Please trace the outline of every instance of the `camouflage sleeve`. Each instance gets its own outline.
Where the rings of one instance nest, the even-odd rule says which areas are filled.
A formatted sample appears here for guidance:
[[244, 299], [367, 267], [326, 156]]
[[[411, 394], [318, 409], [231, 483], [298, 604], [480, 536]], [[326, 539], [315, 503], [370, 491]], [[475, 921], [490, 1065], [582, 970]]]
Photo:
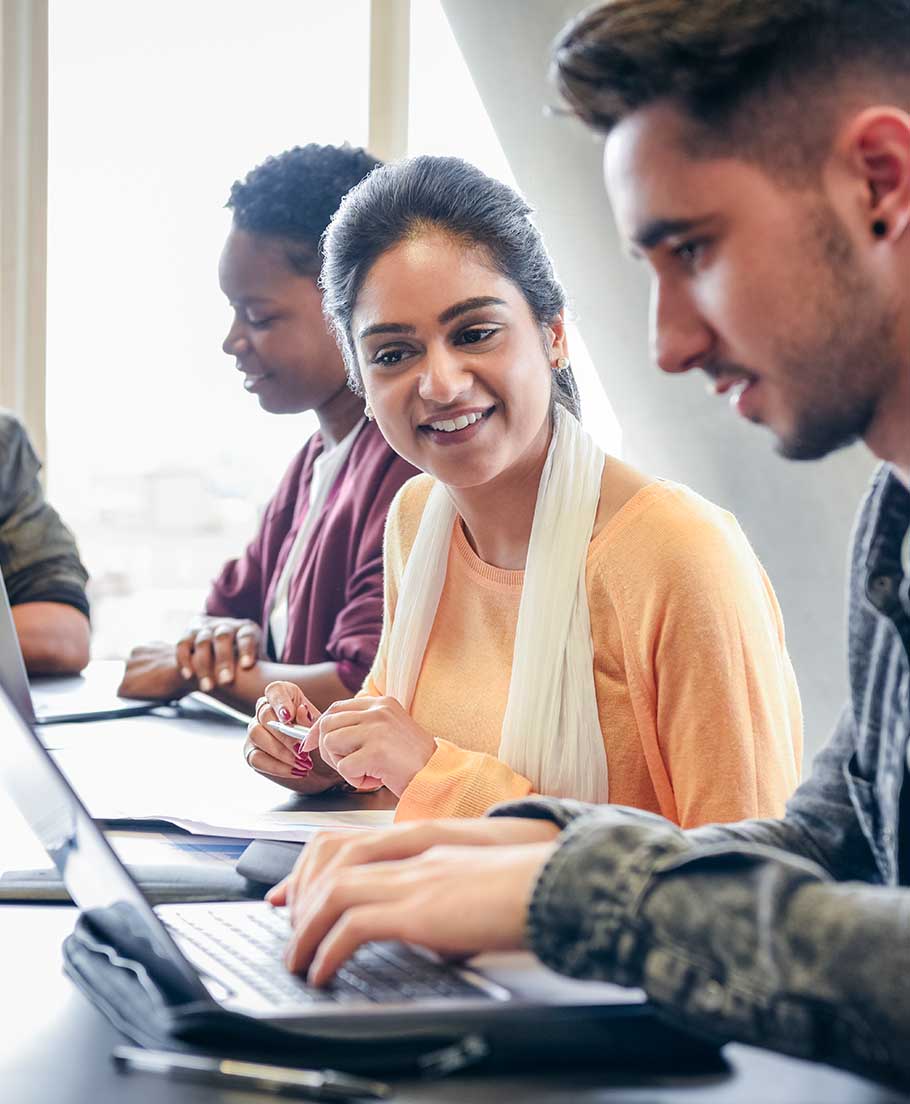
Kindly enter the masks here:
[[85, 588], [88, 575], [80, 559], [73, 535], [45, 499], [38, 475], [41, 465], [21, 424], [8, 414], [0, 413], [0, 566], [11, 604], [15, 605], [33, 601], [50, 601], [71, 605], [88, 615], [89, 609]]
[[665, 820], [633, 810], [604, 807], [578, 817], [564, 830], [559, 847], [540, 874], [528, 912], [529, 944], [545, 964], [564, 974], [642, 987], [667, 1017], [720, 1041], [734, 1039], [884, 1077], [910, 1077], [910, 939], [910, 891], [831, 882], [823, 870], [807, 860], [753, 844], [698, 846], [690, 836]]

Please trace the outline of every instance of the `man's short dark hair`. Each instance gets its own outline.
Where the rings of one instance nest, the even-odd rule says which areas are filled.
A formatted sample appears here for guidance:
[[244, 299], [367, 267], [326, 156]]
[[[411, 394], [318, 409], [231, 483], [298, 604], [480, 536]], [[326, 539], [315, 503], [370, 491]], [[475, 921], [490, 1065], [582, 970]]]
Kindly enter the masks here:
[[592, 128], [607, 133], [627, 115], [665, 99], [677, 106], [692, 123], [693, 153], [709, 156], [725, 151], [804, 177], [818, 170], [829, 150], [840, 97], [851, 83], [872, 87], [883, 102], [910, 107], [910, 0], [608, 0], [578, 17], [561, 35], [553, 50], [557, 83], [570, 109]]
[[295, 147], [266, 160], [232, 185], [226, 206], [233, 211], [235, 225], [244, 230], [282, 241], [290, 267], [302, 275], [318, 276], [321, 266], [320, 240], [343, 196], [382, 162], [361, 148], [312, 144]]

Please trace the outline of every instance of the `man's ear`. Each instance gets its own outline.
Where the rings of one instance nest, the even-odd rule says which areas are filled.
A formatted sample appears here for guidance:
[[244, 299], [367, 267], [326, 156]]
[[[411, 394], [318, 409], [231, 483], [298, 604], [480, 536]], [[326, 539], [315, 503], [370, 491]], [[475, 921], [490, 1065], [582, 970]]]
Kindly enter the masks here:
[[889, 106], [868, 108], [849, 119], [836, 141], [836, 147], [852, 176], [861, 183], [865, 217], [871, 234], [878, 239], [895, 241], [905, 233], [910, 225], [910, 114]]

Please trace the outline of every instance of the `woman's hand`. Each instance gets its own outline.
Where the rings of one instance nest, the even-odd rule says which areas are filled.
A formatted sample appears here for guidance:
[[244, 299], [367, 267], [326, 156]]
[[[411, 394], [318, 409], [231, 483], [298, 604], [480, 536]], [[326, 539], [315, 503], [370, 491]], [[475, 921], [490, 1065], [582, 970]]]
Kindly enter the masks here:
[[270, 721], [280, 720], [283, 724], [293, 724], [309, 728], [319, 717], [318, 711], [296, 684], [288, 682], [273, 682], [266, 687], [265, 695], [257, 701], [254, 721], [250, 723], [243, 751], [247, 764], [259, 773], [298, 793], [319, 793], [342, 781], [338, 773], [326, 765], [317, 753], [312, 754], [303, 750], [303, 742], [268, 727]]
[[127, 661], [123, 679], [117, 691], [118, 695], [128, 698], [167, 701], [177, 700], [196, 689], [196, 678], [185, 679], [179, 669], [174, 646], [163, 642], [155, 642], [150, 644], [140, 645], [133, 648]]
[[209, 692], [216, 687], [226, 687], [234, 682], [237, 668], [249, 669], [255, 666], [260, 656], [262, 633], [258, 624], [249, 620], [220, 617], [207, 617], [199, 619], [185, 632], [176, 645], [176, 662], [181, 675], [186, 681], [195, 678], [201, 691]]
[[548, 820], [525, 818], [490, 817], [477, 819], [449, 819], [408, 822], [380, 831], [360, 834], [338, 831], [325, 831], [317, 833], [302, 851], [291, 874], [269, 891], [266, 898], [272, 905], [289, 907], [292, 923], [296, 922], [302, 906], [315, 894], [319, 893], [328, 882], [350, 868], [413, 858], [434, 847], [493, 846], [518, 845], [553, 841], [560, 832], [559, 826]]
[[333, 703], [316, 721], [303, 745], [303, 750], [310, 753], [318, 752], [325, 763], [336, 770], [348, 783], [360, 789], [385, 786], [399, 797], [416, 774], [424, 767], [436, 750], [435, 740], [413, 720], [395, 698], [370, 696]]

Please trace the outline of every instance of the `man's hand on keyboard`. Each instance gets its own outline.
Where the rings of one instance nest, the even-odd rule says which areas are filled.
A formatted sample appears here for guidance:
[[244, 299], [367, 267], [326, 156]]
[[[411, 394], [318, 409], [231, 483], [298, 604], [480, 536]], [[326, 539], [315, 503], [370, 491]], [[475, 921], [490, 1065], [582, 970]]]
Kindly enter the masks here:
[[553, 850], [558, 829], [552, 822], [513, 818], [472, 821], [456, 820], [402, 825], [354, 842], [349, 836], [324, 835], [309, 844], [292, 875], [268, 894], [275, 905], [287, 903], [291, 907], [293, 932], [286, 955], [287, 966], [294, 972], [307, 972], [310, 983], [323, 986], [360, 945], [373, 940], [404, 940], [450, 956], [463, 957], [486, 950], [519, 949], [523, 944], [527, 906], [537, 874]]

